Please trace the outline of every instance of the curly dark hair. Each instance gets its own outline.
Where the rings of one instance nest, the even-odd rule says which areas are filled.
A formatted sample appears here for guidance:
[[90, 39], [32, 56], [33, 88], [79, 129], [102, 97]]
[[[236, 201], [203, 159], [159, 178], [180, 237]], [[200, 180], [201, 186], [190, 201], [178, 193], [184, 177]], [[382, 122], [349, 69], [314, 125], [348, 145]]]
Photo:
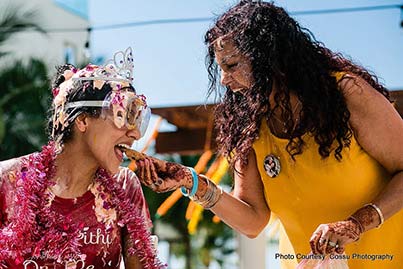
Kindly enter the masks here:
[[[333, 150], [332, 144], [337, 140], [337, 146], [334, 150], [334, 155], [337, 160], [342, 160], [341, 152], [344, 147], [349, 147], [353, 133], [349, 125], [350, 114], [343, 95], [339, 88], [334, 73], [343, 72], [361, 77], [389, 100], [389, 93], [378, 81], [377, 77], [369, 71], [347, 59], [339, 53], [334, 53], [316, 40], [309, 30], [300, 26], [284, 9], [271, 3], [256, 1], [241, 1], [218, 18], [213, 27], [208, 30], [205, 36], [205, 43], [209, 46], [206, 61], [210, 82], [208, 95], [215, 92], [220, 100], [215, 112], [215, 120], [217, 131], [217, 143], [219, 152], [228, 158], [232, 166], [238, 161], [245, 165], [253, 143], [257, 139], [262, 120], [269, 120], [271, 114], [275, 109], [279, 109], [281, 117], [290, 136], [286, 149], [292, 158], [302, 153], [304, 144], [302, 134], [309, 132], [314, 135], [315, 142], [319, 145], [318, 152], [323, 158], [327, 158]], [[223, 94], [219, 85], [219, 76], [213, 43], [216, 39], [225, 35], [230, 36], [238, 50], [251, 60], [253, 83], [250, 89], [241, 94], [231, 91], [228, 87]], [[292, 116], [290, 101], [290, 93], [295, 95], [302, 104], [299, 121], [295, 123]], [[270, 105], [269, 99], [274, 81], [277, 90], [274, 96], [275, 104]], [[341, 79], [353, 79], [350, 75]]]
[[[73, 85], [74, 85], [74, 90], [68, 94], [66, 103], [84, 100], [88, 101], [93, 100], [104, 100], [107, 94], [112, 90], [111, 86], [107, 83], [103, 84], [102, 88], [98, 89], [93, 86], [94, 81], [87, 81], [84, 80], [80, 81], [75, 81]], [[61, 125], [58, 125], [54, 131], [54, 135], [52, 137], [53, 120], [53, 116], [56, 108], [52, 105], [48, 113], [48, 119], [47, 132], [50, 140], [54, 140], [61, 135], [62, 135], [61, 143], [63, 144], [67, 142], [72, 139], [73, 135], [73, 128], [74, 120], [66, 127], [62, 129]], [[70, 64], [64, 64], [56, 67], [57, 72], [52, 82], [52, 89], [56, 89], [65, 81], [64, 72], [67, 70], [72, 70], [77, 68]], [[80, 107], [75, 109], [71, 118], [73, 119], [79, 115], [83, 113], [87, 114], [88, 116], [96, 118], [100, 116], [101, 112], [101, 108], [93, 107]], [[129, 89], [135, 90], [131, 85]]]

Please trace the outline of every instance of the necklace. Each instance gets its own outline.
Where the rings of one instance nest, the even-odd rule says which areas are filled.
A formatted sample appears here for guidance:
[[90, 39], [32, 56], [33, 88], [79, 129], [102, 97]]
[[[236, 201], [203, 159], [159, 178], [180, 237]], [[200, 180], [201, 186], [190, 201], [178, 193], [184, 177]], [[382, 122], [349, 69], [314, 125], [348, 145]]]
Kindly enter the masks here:
[[[279, 175], [281, 170], [281, 166], [280, 157], [274, 152], [267, 155], [266, 155], [263, 161], [263, 166], [266, 173], [270, 178], [274, 178], [278, 176]], [[286, 123], [284, 122], [280, 119], [273, 113], [271, 113], [270, 117], [268, 120], [268, 125], [270, 141], [274, 148], [278, 150], [278, 148], [271, 136], [275, 134], [271, 133], [276, 130], [276, 129], [272, 121], [272, 117], [278, 121], [279, 122], [283, 124], [283, 128], [282, 133], [288, 133], [288, 131], [286, 127]], [[292, 112], [292, 116], [294, 116], [301, 103], [299, 100], [298, 102], [295, 106]], [[292, 133], [295, 129], [296, 125], [298, 121], [297, 121], [293, 128]], [[273, 131], [270, 130], [272, 129]]]
[[[19, 202], [14, 207], [14, 211], [9, 218], [8, 224], [0, 230], [0, 261], [11, 260], [16, 264], [22, 264], [26, 255], [38, 259], [53, 259], [57, 261], [72, 261], [81, 259], [84, 255], [80, 253], [79, 233], [83, 224], [74, 222], [69, 216], [64, 216], [50, 209], [54, 197], [49, 188], [55, 184], [52, 180], [56, 169], [55, 165], [56, 149], [54, 141], [42, 147], [42, 152], [31, 154], [28, 158], [23, 160], [23, 169], [17, 172], [15, 200]], [[109, 203], [104, 203], [103, 207], [107, 209], [114, 208], [119, 214], [117, 221], [118, 226], [127, 228], [132, 245], [128, 251], [130, 255], [138, 255], [145, 269], [166, 268], [157, 258], [152, 248], [150, 234], [145, 225], [145, 220], [132, 203], [128, 199], [124, 190], [110, 174], [105, 169], [97, 169], [95, 180], [110, 197]]]
[[[286, 127], [286, 122], [282, 119], [281, 119], [273, 112], [271, 113], [270, 113], [268, 121], [269, 123], [269, 128], [271, 129], [272, 133], [277, 131], [277, 129], [272, 120], [273, 119], [275, 119], [278, 123], [282, 124], [282, 131], [281, 129], [279, 133], [284, 134], [288, 134], [289, 132], [289, 131]], [[292, 112], [292, 116], [293, 118], [298, 109], [301, 105], [301, 102], [299, 101], [298, 100]], [[291, 131], [291, 133], [294, 131], [299, 121], [299, 117], [296, 117], [296, 119], [293, 127]]]

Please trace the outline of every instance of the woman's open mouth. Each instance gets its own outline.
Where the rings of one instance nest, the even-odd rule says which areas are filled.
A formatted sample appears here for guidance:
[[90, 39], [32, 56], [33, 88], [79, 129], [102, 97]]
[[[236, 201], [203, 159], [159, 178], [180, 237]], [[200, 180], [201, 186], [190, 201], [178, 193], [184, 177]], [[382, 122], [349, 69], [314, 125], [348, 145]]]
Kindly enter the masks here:
[[125, 150], [130, 149], [132, 148], [129, 145], [125, 144], [117, 144], [114, 148], [115, 154], [118, 160], [121, 162], [123, 161], [123, 157]]

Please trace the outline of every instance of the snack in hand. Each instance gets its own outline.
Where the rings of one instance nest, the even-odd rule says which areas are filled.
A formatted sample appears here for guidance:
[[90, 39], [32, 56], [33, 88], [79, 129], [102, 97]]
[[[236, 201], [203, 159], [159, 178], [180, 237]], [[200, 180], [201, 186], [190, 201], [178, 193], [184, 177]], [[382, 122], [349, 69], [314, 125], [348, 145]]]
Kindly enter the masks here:
[[[133, 166], [131, 163], [128, 167], [134, 171], [138, 169], [137, 165], [138, 165], [137, 161], [143, 161], [147, 159], [153, 163], [159, 178], [161, 179], [172, 178], [179, 180], [186, 177], [187, 168], [179, 164], [158, 159], [132, 149], [125, 145], [123, 146], [118, 145], [120, 149], [124, 152], [129, 159], [133, 161]], [[129, 167], [132, 166], [132, 168]]]
[[146, 158], [146, 155], [128, 147], [127, 145], [123, 144], [118, 144], [119, 148], [124, 152], [129, 159], [134, 161], [143, 160]]
[[166, 170], [166, 162], [162, 160], [149, 156], [143, 153], [137, 151], [125, 145], [124, 146], [119, 145], [120, 148], [130, 160], [135, 161], [145, 160], [147, 158], [151, 160], [156, 166], [157, 170], [162, 172]]

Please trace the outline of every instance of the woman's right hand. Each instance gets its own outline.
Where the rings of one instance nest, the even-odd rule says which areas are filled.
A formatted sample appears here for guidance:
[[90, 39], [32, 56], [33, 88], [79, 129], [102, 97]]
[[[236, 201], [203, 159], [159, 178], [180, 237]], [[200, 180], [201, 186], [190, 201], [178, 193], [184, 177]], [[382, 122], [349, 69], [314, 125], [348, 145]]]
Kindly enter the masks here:
[[140, 179], [141, 183], [149, 187], [154, 191], [159, 192], [165, 192], [174, 190], [183, 186], [186, 188], [191, 189], [193, 184], [192, 174], [188, 168], [180, 164], [164, 161], [152, 157], [146, 156], [142, 159], [135, 161], [137, 168], [135, 172]]

